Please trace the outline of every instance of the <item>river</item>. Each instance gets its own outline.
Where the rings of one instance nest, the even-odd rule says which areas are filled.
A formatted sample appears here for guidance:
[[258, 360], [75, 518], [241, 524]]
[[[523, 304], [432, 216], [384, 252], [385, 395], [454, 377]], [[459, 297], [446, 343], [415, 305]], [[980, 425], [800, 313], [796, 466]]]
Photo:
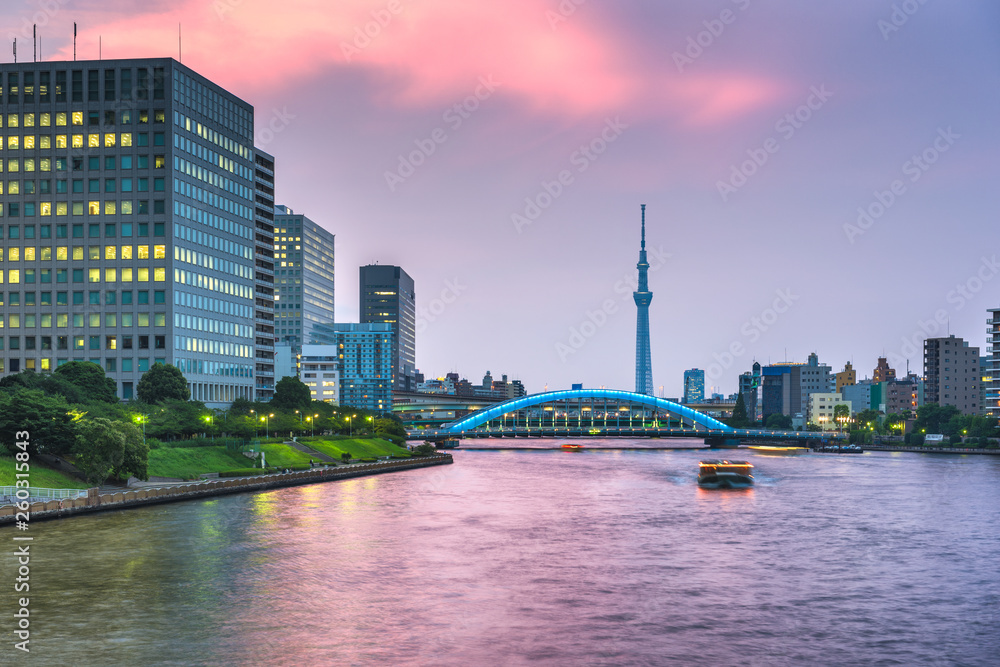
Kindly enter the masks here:
[[[369, 664], [488, 665], [996, 665], [1000, 657], [1000, 457], [879, 453], [777, 457], [740, 452], [654, 451], [599, 451], [600, 445], [623, 446], [627, 440], [586, 441], [586, 451], [456, 451], [453, 465], [364, 478], [36, 523], [31, 528], [31, 655], [17, 655], [8, 629], [15, 598], [5, 592], [3, 663], [43, 665], [365, 665]], [[698, 459], [727, 455], [754, 463], [757, 485], [749, 490], [701, 490], [695, 485]], [[13, 557], [3, 557], [4, 581], [14, 580]], [[532, 441], [532, 447], [557, 446], [557, 441]]]

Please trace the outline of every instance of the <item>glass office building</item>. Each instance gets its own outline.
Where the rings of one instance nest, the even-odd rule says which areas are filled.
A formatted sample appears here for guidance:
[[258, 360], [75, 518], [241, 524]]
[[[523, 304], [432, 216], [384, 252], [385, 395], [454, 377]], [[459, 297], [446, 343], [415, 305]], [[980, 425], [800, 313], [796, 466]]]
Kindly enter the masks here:
[[392, 373], [394, 389], [400, 391], [414, 391], [416, 387], [415, 344], [415, 282], [401, 267], [390, 265], [367, 265], [360, 267], [359, 295], [360, 323], [380, 323], [391, 324], [393, 331]]
[[195, 399], [223, 405], [238, 397], [254, 398], [254, 190], [253, 107], [173, 59], [152, 59], [0, 64], [0, 253], [0, 373], [47, 372], [72, 359], [99, 363], [117, 383], [120, 397], [130, 399], [142, 374], [156, 361], [175, 365], [185, 374]]

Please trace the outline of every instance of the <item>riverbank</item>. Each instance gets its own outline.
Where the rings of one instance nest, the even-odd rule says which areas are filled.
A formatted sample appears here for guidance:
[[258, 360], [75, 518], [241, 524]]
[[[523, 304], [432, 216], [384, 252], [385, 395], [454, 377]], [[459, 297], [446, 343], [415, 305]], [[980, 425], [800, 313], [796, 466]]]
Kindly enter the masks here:
[[875, 445], [867, 444], [860, 446], [867, 451], [879, 451], [921, 453], [950, 454], [975, 454], [1000, 455], [1000, 449], [967, 448], [957, 447], [938, 447], [895, 445]]
[[[434, 456], [317, 468], [303, 471], [246, 477], [223, 478], [194, 483], [168, 485], [116, 492], [101, 493], [97, 488], [88, 489], [87, 497], [31, 503], [28, 511], [32, 522], [99, 512], [132, 508], [155, 504], [168, 503], [222, 495], [325, 482], [453, 463], [451, 454], [438, 454]], [[0, 506], [0, 526], [15, 523], [17, 510], [14, 505]]]

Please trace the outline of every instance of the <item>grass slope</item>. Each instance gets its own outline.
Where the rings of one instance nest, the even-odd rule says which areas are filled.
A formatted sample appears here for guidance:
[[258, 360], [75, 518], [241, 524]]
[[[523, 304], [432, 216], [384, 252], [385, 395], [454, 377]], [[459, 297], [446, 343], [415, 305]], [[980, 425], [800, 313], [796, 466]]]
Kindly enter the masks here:
[[150, 451], [149, 456], [148, 475], [153, 476], [192, 479], [203, 473], [217, 472], [252, 467], [253, 461], [237, 452], [216, 446], [212, 447], [178, 448], [163, 447]]
[[[90, 485], [83, 481], [59, 471], [45, 467], [36, 461], [29, 461], [29, 469], [30, 477], [27, 478], [33, 487], [63, 489], [87, 489]], [[15, 460], [8, 456], [0, 456], [0, 486], [15, 486], [16, 478]]]
[[330, 440], [319, 438], [299, 438], [300, 442], [311, 448], [339, 460], [344, 452], [349, 453], [352, 458], [367, 458], [383, 456], [396, 456], [405, 457], [410, 455], [409, 451], [402, 447], [397, 446], [388, 441], [374, 438], [356, 439], [338, 439]]
[[280, 444], [262, 444], [261, 449], [265, 455], [265, 461], [268, 466], [283, 468], [298, 465], [308, 465], [311, 459], [318, 461], [317, 457], [312, 457], [307, 453], [295, 449], [288, 445]]

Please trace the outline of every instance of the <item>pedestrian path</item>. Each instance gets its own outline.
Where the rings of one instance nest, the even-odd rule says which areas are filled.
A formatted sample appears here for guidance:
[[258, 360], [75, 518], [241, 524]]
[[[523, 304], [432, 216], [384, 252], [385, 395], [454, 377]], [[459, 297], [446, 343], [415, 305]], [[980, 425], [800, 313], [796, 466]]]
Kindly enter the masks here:
[[330, 463], [338, 463], [337, 460], [323, 453], [317, 451], [303, 444], [296, 441], [286, 441], [285, 444], [290, 446], [297, 450], [307, 454], [319, 461]]

